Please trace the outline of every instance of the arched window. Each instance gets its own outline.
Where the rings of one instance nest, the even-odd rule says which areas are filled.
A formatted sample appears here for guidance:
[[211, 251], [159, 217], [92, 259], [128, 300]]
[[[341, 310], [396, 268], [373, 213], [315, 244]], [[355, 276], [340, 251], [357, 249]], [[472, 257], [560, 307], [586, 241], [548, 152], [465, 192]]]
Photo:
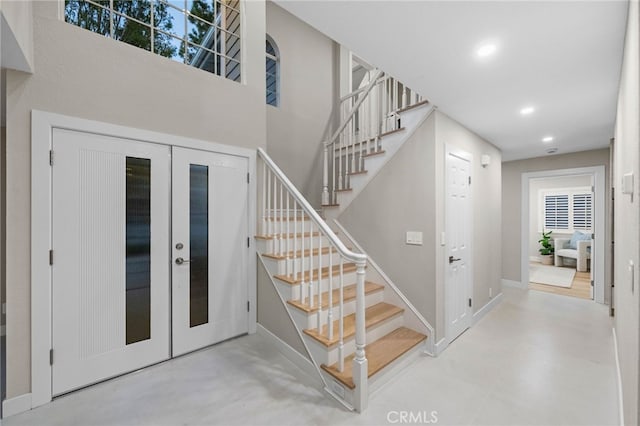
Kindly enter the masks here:
[[278, 107], [279, 103], [279, 53], [275, 43], [267, 34], [266, 39], [266, 104]]

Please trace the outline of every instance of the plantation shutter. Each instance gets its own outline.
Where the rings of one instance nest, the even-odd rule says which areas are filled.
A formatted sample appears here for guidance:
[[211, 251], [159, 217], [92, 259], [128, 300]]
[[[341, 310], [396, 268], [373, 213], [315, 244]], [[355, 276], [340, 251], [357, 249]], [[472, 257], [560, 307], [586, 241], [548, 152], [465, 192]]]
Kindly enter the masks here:
[[568, 194], [561, 194], [559, 195], [544, 195], [544, 228], [550, 230], [569, 230], [569, 198]]
[[580, 193], [573, 195], [573, 228], [576, 230], [585, 230], [590, 231], [592, 228], [592, 193]]

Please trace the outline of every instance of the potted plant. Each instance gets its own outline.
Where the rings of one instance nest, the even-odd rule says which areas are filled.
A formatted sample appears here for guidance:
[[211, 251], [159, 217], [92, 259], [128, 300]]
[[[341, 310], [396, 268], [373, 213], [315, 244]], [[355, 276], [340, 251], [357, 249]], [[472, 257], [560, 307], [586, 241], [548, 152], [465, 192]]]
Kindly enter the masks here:
[[552, 231], [544, 232], [544, 229], [542, 232], [542, 238], [538, 241], [542, 247], [539, 250], [541, 257], [542, 264], [547, 265], [553, 265], [553, 260], [554, 248], [551, 242], [551, 237]]

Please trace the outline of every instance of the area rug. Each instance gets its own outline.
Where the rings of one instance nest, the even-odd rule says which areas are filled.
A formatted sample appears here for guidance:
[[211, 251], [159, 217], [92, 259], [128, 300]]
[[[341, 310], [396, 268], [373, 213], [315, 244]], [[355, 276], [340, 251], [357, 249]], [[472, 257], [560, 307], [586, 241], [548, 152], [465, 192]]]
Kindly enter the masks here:
[[567, 288], [571, 287], [576, 272], [575, 269], [561, 267], [542, 265], [530, 265], [530, 282], [561, 287]]

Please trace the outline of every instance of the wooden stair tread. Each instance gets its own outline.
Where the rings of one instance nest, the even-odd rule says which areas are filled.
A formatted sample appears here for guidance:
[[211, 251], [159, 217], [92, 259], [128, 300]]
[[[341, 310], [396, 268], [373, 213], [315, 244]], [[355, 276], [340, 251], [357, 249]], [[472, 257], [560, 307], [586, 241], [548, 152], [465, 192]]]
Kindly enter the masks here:
[[270, 217], [264, 218], [265, 220], [270, 221], [287, 221], [294, 222], [292, 221], [297, 220], [299, 221], [301, 220], [308, 221], [312, 219], [308, 216], [299, 216], [299, 215], [296, 217], [292, 215], [287, 218], [286, 214], [283, 214], [283, 216]]
[[[300, 300], [289, 300], [287, 303], [307, 313], [312, 313], [317, 312], [318, 308], [317, 300], [317, 296], [313, 298], [315, 303], [314, 307], [309, 307], [309, 302], [308, 298], [304, 298], [304, 302], [300, 302]], [[343, 299], [345, 303], [356, 299], [356, 285], [352, 284], [344, 287], [343, 292]], [[365, 295], [367, 295], [384, 289], [384, 286], [373, 282], [365, 281]], [[327, 309], [329, 306], [329, 294], [327, 290], [321, 294], [321, 306], [323, 310]], [[339, 303], [339, 289], [332, 289], [332, 305], [336, 307]]]
[[321, 234], [318, 232], [312, 232], [314, 233], [305, 232], [304, 234], [300, 233], [281, 234], [275, 233], [272, 235], [257, 235], [253, 238], [257, 239], [266, 240], [270, 240], [280, 238], [294, 238], [297, 236], [298, 238], [303, 237], [318, 236]]
[[381, 151], [376, 151], [366, 154], [362, 155], [363, 158], [366, 158], [379, 155], [385, 154], [386, 151], [384, 150], [379, 150]]
[[[427, 338], [424, 334], [415, 331], [405, 327], [401, 327], [366, 346], [365, 351], [366, 357], [368, 361], [368, 377], [371, 377]], [[330, 366], [322, 365], [322, 369], [324, 370], [350, 389], [356, 388], [352, 376], [352, 362], [355, 355], [353, 354], [348, 356], [344, 360], [344, 372], [338, 372], [339, 364], [337, 363]]]
[[404, 127], [400, 127], [400, 128], [388, 131], [381, 134], [380, 135], [379, 137], [381, 138], [406, 130], [406, 128]]
[[[308, 270], [303, 275], [299, 273], [297, 277], [285, 275], [276, 275], [273, 277], [292, 285], [299, 284], [303, 281], [317, 280], [320, 274], [321, 279], [327, 278], [329, 275], [329, 267], [323, 267], [320, 272], [318, 268], [314, 268], [311, 275]], [[356, 271], [357, 267], [354, 263], [344, 263], [343, 266], [343, 273], [348, 273]], [[331, 275], [335, 276], [340, 274], [340, 264], [332, 266]]]
[[337, 204], [322, 204], [322, 207], [325, 208], [339, 207], [341, 205]]
[[[404, 309], [384, 302], [381, 302], [365, 309], [365, 328], [370, 328], [379, 324], [404, 312]], [[330, 341], [327, 334], [328, 330], [327, 324], [323, 326], [319, 335], [317, 328], [303, 330], [303, 332], [316, 340], [320, 343], [327, 347], [333, 346], [339, 343], [339, 319], [333, 322], [333, 337]], [[344, 340], [351, 338], [355, 335], [355, 313], [343, 317], [343, 327], [344, 331], [343, 336]]]
[[344, 188], [342, 189], [336, 189], [335, 192], [346, 192], [354, 190], [351, 188]]
[[362, 174], [365, 174], [369, 171], [365, 170], [360, 170], [362, 171], [355, 172], [351, 172], [346, 175], [349, 175], [350, 176]]
[[[266, 253], [262, 255], [264, 256], [272, 259], [281, 260], [289, 258], [296, 258], [303, 257], [302, 249], [295, 251], [291, 251], [287, 253], [283, 253], [282, 255], [274, 253]], [[328, 247], [322, 247], [322, 254], [328, 254], [330, 249], [333, 253], [337, 252], [337, 249]], [[319, 253], [319, 248], [314, 248], [311, 254], [316, 257]], [[308, 257], [311, 251], [310, 249], [304, 249], [304, 257]]]
[[418, 107], [429, 103], [429, 101], [425, 99], [426, 100], [421, 101], [417, 103], [403, 108], [396, 111], [396, 113], [401, 113]]

